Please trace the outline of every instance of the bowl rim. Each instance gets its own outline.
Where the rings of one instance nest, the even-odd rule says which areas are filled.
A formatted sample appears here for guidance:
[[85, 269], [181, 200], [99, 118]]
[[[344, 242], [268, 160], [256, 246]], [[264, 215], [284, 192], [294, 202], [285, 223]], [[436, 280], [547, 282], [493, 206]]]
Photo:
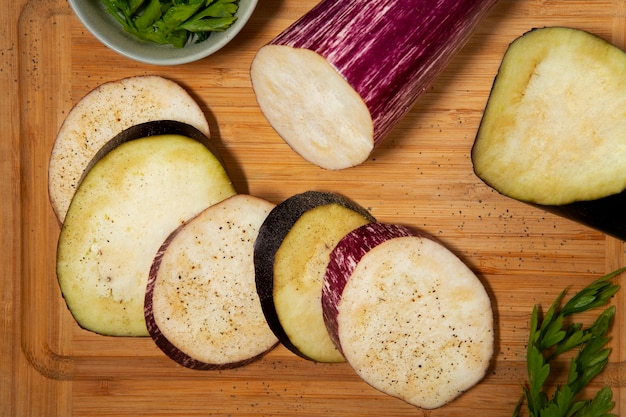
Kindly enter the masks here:
[[175, 48], [169, 45], [161, 45], [140, 40], [125, 31], [117, 21], [105, 10], [104, 6], [100, 0], [68, 0], [70, 7], [87, 30], [105, 46], [123, 56], [139, 62], [156, 65], [178, 65], [193, 62], [204, 58], [214, 53], [225, 46], [240, 32], [252, 15], [259, 0], [239, 0], [239, 8], [236, 14], [237, 19], [232, 26], [223, 32], [214, 32], [209, 39], [200, 43], [187, 45], [183, 48]]

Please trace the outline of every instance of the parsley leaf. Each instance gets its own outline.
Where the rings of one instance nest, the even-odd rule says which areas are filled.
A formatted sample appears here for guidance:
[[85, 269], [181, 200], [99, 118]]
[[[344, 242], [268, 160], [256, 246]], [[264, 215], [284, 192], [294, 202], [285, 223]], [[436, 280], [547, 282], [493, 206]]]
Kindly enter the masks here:
[[[620, 287], [610, 281], [613, 277], [626, 271], [626, 268], [621, 268], [593, 282], [572, 297], [561, 307], [566, 291], [561, 291], [541, 320], [539, 316], [539, 307], [535, 306], [531, 314], [527, 354], [527, 364], [528, 382], [522, 389], [522, 395], [513, 412], [513, 417], [519, 417], [525, 401], [530, 417], [611, 417], [610, 411], [614, 405], [611, 388], [604, 387], [590, 400], [576, 399], [583, 390], [607, 365], [610, 351], [606, 346], [609, 340], [608, 332], [615, 313], [615, 306], [611, 306], [602, 311], [592, 324], [585, 329], [581, 323], [566, 324], [565, 318], [600, 307], [605, 306]], [[550, 398], [544, 389], [551, 373], [551, 362], [563, 353], [576, 350], [576, 354], [571, 360], [567, 380], [564, 384], [556, 387]]]

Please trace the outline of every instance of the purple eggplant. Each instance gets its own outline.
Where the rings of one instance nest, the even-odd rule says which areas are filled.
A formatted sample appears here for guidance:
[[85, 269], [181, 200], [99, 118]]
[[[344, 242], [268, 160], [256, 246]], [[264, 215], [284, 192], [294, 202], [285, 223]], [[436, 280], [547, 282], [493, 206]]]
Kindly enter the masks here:
[[421, 0], [405, 1], [383, 0], [356, 0], [346, 1], [324, 0], [258, 51], [251, 66], [252, 83], [260, 108], [277, 133], [303, 158], [325, 169], [342, 169], [361, 164], [428, 87], [464, 45], [480, 21], [498, 0]]

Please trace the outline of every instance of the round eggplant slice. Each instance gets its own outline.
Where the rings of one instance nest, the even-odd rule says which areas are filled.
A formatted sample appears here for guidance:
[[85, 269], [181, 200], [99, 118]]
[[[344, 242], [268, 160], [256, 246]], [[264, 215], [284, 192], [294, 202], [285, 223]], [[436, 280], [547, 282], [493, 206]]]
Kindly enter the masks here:
[[281, 342], [294, 353], [306, 359], [318, 362], [343, 362], [343, 357], [330, 339], [323, 320], [321, 305], [321, 294], [324, 276], [330, 252], [336, 243], [346, 234], [357, 227], [375, 220], [368, 211], [354, 202], [340, 195], [326, 192], [310, 191], [289, 197], [271, 211], [261, 228], [255, 246], [255, 257], [256, 284], [263, 310], [267, 320]]
[[172, 233], [161, 246], [152, 265], [145, 298], [145, 314], [149, 332], [158, 347], [176, 362], [191, 369], [206, 370], [227, 369], [245, 365], [262, 356], [279, 342], [265, 320], [256, 290], [253, 260], [253, 246], [260, 226], [274, 205], [262, 199], [243, 194], [238, 194], [208, 208]]
[[70, 311], [81, 327], [100, 334], [118, 336], [148, 336], [144, 316], [144, 301], [147, 281], [153, 259], [161, 244], [171, 232], [206, 208], [235, 194], [233, 186], [219, 159], [200, 142], [182, 135], [159, 135], [125, 142], [109, 152], [89, 170], [71, 202], [59, 236], [57, 252], [57, 275], [61, 290]]
[[454, 254], [430, 237], [399, 225], [372, 223], [355, 230], [344, 237], [333, 250], [325, 278], [322, 299], [325, 320], [330, 334], [349, 364], [364, 381], [380, 391], [401, 399], [420, 408], [433, 409], [448, 403], [476, 384], [483, 378], [492, 358], [494, 341], [492, 308], [487, 292], [475, 274]]

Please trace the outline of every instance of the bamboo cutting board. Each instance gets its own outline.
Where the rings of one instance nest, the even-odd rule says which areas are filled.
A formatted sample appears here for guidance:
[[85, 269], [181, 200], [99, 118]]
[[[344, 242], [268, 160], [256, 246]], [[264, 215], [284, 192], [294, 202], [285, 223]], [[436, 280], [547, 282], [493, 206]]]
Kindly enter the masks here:
[[[291, 416], [421, 416], [510, 415], [520, 395], [525, 376], [525, 349], [530, 311], [536, 303], [548, 305], [565, 286], [577, 290], [596, 277], [626, 264], [626, 244], [570, 221], [500, 196], [485, 186], [473, 173], [469, 153], [501, 57], [510, 42], [533, 27], [562, 25], [588, 30], [624, 49], [626, 34], [626, 6], [623, 0], [502, 0], [478, 29], [474, 37], [365, 164], [345, 171], [326, 171], [305, 162], [276, 135], [258, 109], [249, 79], [249, 66], [255, 51], [316, 4], [315, 0], [261, 0], [248, 26], [227, 47], [200, 62], [172, 67], [158, 67], [127, 60], [103, 46], [84, 29], [64, 0], [31, 0], [23, 9], [19, 22], [19, 147], [21, 199], [19, 205], [21, 249], [19, 295], [15, 305], [21, 355], [27, 358], [30, 368], [46, 378], [47, 393], [43, 398], [22, 390], [33, 385], [29, 371], [14, 376], [11, 415], [80, 416]], [[63, 303], [54, 273], [56, 242], [60, 228], [49, 205], [47, 193], [47, 161], [56, 132], [73, 104], [89, 91], [105, 81], [142, 74], [158, 74], [179, 82], [199, 101], [210, 123], [211, 131], [239, 192], [252, 194], [277, 203], [294, 194], [312, 189], [342, 193], [370, 210], [379, 221], [400, 223], [429, 232], [461, 257], [480, 277], [492, 298], [496, 325], [496, 349], [492, 365], [482, 382], [450, 404], [434, 411], [421, 410], [378, 392], [362, 382], [346, 364], [315, 364], [299, 358], [280, 346], [256, 363], [230, 371], [192, 371], [176, 365], [157, 349], [149, 339], [99, 337], [77, 327]], [[626, 292], [620, 291], [614, 301], [619, 309], [612, 334], [611, 364], [592, 386], [612, 385], [617, 414], [626, 414], [626, 331]]]

